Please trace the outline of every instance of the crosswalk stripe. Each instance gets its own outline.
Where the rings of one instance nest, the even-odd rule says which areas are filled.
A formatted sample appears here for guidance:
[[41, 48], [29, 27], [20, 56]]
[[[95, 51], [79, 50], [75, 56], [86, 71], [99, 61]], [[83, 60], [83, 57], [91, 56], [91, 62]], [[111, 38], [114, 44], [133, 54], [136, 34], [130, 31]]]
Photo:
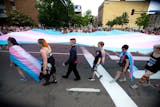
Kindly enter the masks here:
[[[137, 70], [139, 71], [135, 71], [133, 74], [134, 77], [138, 79], [140, 78], [145, 74], [145, 70]], [[158, 72], [150, 76], [150, 79], [160, 79], [160, 71], [158, 71]]]
[[[123, 107], [127, 105], [129, 107], [139, 107], [136, 104], [127, 94], [116, 82], [114, 83], [110, 83], [108, 82], [114, 79], [110, 76], [110, 75], [104, 68], [104, 67], [100, 65], [99, 67], [98, 65], [98, 71], [100, 71], [99, 73], [103, 75], [103, 76], [100, 80], [101, 84], [103, 85], [105, 89], [108, 93], [112, 99], [116, 107]], [[91, 67], [94, 59], [94, 58], [92, 54], [87, 51], [89, 50], [87, 50], [83, 47], [81, 47], [82, 53], [83, 51], [84, 56], [90, 65]]]
[[[134, 77], [138, 79], [142, 77], [145, 73], [145, 71], [143, 70], [138, 70], [134, 72], [133, 75]], [[142, 61], [148, 61], [149, 59], [149, 57], [145, 56], [133, 56], [134, 61], [135, 60]], [[160, 71], [150, 76], [150, 79], [160, 79]], [[119, 60], [120, 58], [119, 57], [115, 55], [111, 55], [107, 54], [112, 60]]]
[[[149, 59], [149, 57], [145, 56], [133, 56], [133, 59], [137, 61], [148, 61]], [[108, 54], [109, 57], [113, 60], [119, 60], [120, 58], [118, 56], [114, 55], [110, 55]]]
[[99, 93], [100, 91], [100, 89], [90, 88], [69, 88], [65, 90], [69, 91], [82, 92], [90, 92]]

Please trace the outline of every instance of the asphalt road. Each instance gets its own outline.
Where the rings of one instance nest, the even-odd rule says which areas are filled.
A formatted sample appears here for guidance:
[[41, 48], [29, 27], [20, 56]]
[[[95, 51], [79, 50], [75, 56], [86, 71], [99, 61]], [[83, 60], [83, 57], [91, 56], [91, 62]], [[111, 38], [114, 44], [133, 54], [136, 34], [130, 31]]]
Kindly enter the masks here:
[[[28, 76], [29, 80], [25, 82], [19, 80], [19, 76], [15, 68], [16, 67], [10, 68], [9, 65], [9, 57], [8, 50], [0, 50], [0, 99], [1, 107], [7, 107], [5, 106], [12, 107], [115, 107], [115, 105], [108, 93], [101, 84], [98, 80], [91, 82], [87, 80], [90, 75], [90, 70], [91, 68], [82, 53], [82, 50], [78, 46], [78, 70], [81, 77], [81, 81], [74, 81], [74, 77], [73, 72], [68, 79], [64, 79], [60, 76], [64, 75], [67, 70], [67, 67], [62, 67], [62, 63], [67, 60], [69, 51], [70, 47], [69, 45], [51, 44], [52, 48], [55, 55], [56, 62], [57, 76], [58, 84], [52, 84], [48, 86], [43, 86], [41, 83], [37, 83]], [[139, 88], [135, 90], [131, 89], [128, 82], [118, 83], [138, 106], [139, 107], [160, 107], [160, 89], [158, 88], [149, 87], [143, 86], [139, 86]], [[117, 65], [116, 61], [114, 61], [107, 57], [105, 62], [104, 67], [109, 73], [113, 78], [117, 69]], [[39, 52], [39, 47], [34, 44], [23, 45], [21, 46], [34, 56], [40, 60], [40, 54], [35, 52]], [[96, 88], [102, 91], [99, 93], [73, 92], [69, 92], [65, 90], [68, 88]], [[140, 69], [144, 69], [143, 68], [145, 64], [145, 61], [135, 61], [135, 65]], [[94, 48], [90, 47], [85, 47], [90, 53], [94, 54]], [[156, 83], [160, 80], [152, 80], [152, 83]], [[128, 107], [126, 101], [126, 105], [123, 107]]]

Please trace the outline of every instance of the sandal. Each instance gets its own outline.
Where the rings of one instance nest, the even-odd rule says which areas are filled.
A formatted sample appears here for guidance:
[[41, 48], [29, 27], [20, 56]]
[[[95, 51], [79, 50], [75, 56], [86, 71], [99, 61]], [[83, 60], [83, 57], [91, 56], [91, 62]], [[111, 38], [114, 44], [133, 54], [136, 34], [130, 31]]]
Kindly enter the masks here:
[[160, 83], [156, 83], [158, 84], [154, 84], [154, 87], [160, 88]]
[[142, 84], [147, 81], [148, 84], [149, 82], [149, 77], [145, 76], [142, 76], [142, 78], [140, 78], [139, 82]]

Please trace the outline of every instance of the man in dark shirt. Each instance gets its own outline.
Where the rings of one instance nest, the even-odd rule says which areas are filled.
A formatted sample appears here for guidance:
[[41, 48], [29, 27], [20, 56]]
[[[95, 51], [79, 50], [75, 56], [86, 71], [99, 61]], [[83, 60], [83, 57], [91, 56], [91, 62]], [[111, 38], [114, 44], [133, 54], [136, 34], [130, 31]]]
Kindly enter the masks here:
[[77, 39], [73, 38], [71, 39], [70, 40], [70, 44], [71, 46], [69, 58], [64, 64], [63, 62], [63, 66], [65, 66], [69, 64], [68, 71], [66, 75], [62, 76], [64, 78], [68, 78], [72, 70], [74, 73], [76, 78], [74, 79], [75, 81], [80, 80], [80, 76], [76, 67], [77, 67], [77, 50], [75, 44], [76, 46], [76, 40]]

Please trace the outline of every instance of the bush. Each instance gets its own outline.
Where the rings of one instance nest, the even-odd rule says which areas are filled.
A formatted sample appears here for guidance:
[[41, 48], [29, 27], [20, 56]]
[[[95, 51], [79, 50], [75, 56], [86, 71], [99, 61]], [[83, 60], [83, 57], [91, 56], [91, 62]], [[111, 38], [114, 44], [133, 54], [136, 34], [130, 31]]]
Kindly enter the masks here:
[[8, 23], [11, 25], [24, 26], [33, 26], [34, 24], [33, 20], [28, 16], [27, 16], [20, 12], [16, 11], [12, 11], [8, 18]]

